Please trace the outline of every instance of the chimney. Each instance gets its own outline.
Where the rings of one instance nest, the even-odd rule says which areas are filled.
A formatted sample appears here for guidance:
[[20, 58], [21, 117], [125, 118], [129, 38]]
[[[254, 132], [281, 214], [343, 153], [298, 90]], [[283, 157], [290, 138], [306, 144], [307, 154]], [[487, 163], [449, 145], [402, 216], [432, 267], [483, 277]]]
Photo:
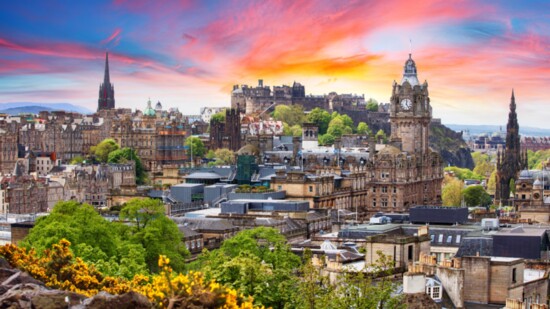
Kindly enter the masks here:
[[403, 275], [403, 293], [406, 294], [410, 294], [425, 293], [425, 290], [426, 278], [424, 273], [414, 273], [408, 272]]

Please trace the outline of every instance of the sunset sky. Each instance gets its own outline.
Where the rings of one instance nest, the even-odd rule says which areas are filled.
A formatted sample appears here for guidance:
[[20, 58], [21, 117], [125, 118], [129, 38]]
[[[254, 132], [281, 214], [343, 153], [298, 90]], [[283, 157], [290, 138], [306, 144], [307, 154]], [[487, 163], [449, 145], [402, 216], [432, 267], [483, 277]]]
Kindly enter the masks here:
[[0, 4], [0, 102], [65, 102], [81, 105], [93, 110], [97, 108], [98, 88], [103, 78], [105, 52], [109, 50], [111, 81], [115, 84], [116, 107], [144, 108], [149, 97], [155, 102], [160, 100], [165, 107], [177, 107], [186, 114], [198, 114], [200, 106], [229, 106], [232, 84], [256, 85], [259, 78], [271, 86], [301, 82], [312, 95], [332, 92], [364, 94], [383, 102], [389, 102], [392, 80], [399, 80], [412, 43], [412, 53], [418, 67], [419, 79], [428, 81], [434, 117], [442, 118], [443, 123], [484, 124], [506, 124], [511, 90], [515, 90], [520, 126], [550, 127], [550, 1], [440, 1], [430, 0], [408, 1], [387, 0], [373, 1], [231, 1], [172, 1], [115, 0], [109, 1], [4, 1]]

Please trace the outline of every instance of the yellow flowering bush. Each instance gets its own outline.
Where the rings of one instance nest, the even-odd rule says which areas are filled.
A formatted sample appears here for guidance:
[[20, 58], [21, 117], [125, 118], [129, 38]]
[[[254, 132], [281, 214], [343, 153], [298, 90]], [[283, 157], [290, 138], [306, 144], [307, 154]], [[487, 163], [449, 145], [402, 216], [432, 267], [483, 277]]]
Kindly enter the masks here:
[[251, 297], [245, 298], [235, 290], [224, 286], [214, 281], [205, 282], [203, 275], [198, 272], [192, 272], [188, 274], [174, 273], [170, 265], [170, 260], [166, 257], [161, 255], [158, 262], [160, 272], [150, 277], [141, 274], [135, 275], [132, 280], [114, 277], [104, 276], [91, 265], [78, 258], [74, 258], [70, 248], [70, 242], [64, 239], [57, 244], [53, 245], [51, 249], [45, 251], [43, 256], [39, 257], [33, 249], [28, 251], [15, 245], [11, 244], [0, 246], [0, 253], [12, 266], [27, 272], [33, 277], [45, 283], [48, 287], [76, 292], [90, 297], [102, 290], [112, 294], [120, 294], [133, 290], [146, 296], [155, 307], [163, 308], [203, 306], [209, 308], [240, 309], [248, 309], [255, 308]]

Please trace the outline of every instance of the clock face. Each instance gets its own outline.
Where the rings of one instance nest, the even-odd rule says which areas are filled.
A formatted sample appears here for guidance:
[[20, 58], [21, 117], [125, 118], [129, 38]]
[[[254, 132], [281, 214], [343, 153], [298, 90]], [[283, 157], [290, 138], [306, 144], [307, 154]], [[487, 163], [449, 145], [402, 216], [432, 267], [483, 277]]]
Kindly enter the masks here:
[[404, 99], [401, 101], [401, 105], [402, 109], [406, 110], [410, 110], [412, 106], [412, 103], [410, 99]]

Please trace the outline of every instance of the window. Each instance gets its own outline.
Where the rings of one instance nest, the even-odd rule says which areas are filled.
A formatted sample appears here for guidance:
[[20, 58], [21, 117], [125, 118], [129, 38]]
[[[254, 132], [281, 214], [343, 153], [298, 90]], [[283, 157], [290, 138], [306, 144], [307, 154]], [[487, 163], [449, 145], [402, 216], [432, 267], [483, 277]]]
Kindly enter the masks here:
[[372, 204], [373, 207], [376, 207], [376, 199], [373, 199]]
[[393, 187], [393, 193], [397, 193], [397, 187]]
[[380, 206], [384, 207], [387, 207], [388, 203], [387, 200], [382, 200], [381, 204], [383, 204]]
[[456, 242], [457, 244], [460, 243], [461, 237], [461, 235], [457, 235], [456, 238]]
[[447, 238], [447, 243], [452, 243], [452, 235], [449, 235]]
[[309, 186], [309, 192], [313, 192], [313, 186]]
[[435, 239], [435, 235], [433, 234], [431, 235], [430, 236], [432, 244], [433, 243]]
[[280, 185], [278, 185], [277, 188], [277, 190], [281, 191], [282, 190], [282, 186]]
[[383, 187], [382, 188], [382, 193], [387, 193], [387, 187], [385, 186]]
[[513, 268], [512, 271], [512, 283], [516, 283], [516, 268]]
[[413, 258], [413, 247], [414, 246], [410, 245], [408, 247], [408, 260], [412, 260]]
[[376, 191], [376, 187], [373, 187], [372, 190], [373, 193], [377, 192]]
[[396, 208], [397, 206], [397, 205], [396, 201], [393, 201], [393, 207]]
[[443, 234], [439, 234], [438, 241], [440, 243], [444, 242], [443, 241]]
[[521, 199], [525, 200], [526, 199], [526, 195], [524, 194], [522, 194], [522, 198]]

